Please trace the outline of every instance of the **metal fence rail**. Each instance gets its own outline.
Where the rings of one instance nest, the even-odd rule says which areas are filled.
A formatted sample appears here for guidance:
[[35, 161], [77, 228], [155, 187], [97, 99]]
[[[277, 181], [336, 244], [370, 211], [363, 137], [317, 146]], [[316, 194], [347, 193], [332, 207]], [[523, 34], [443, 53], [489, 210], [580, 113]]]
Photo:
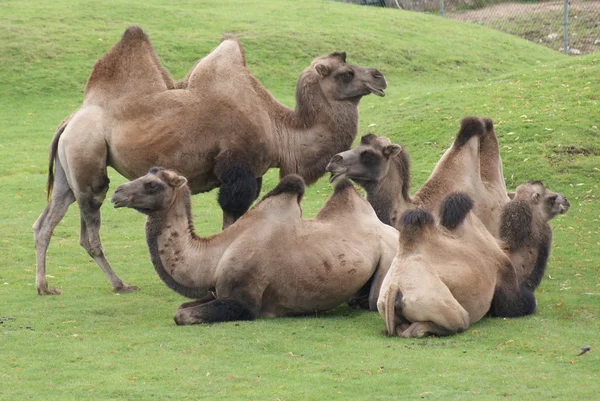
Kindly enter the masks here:
[[457, 20], [485, 25], [501, 31], [516, 35], [570, 55], [576, 55], [600, 51], [600, 0], [559, 0], [551, 1], [523, 0], [519, 2], [502, 2], [502, 0], [343, 0], [341, 1], [368, 5], [397, 8], [412, 11], [432, 13]]

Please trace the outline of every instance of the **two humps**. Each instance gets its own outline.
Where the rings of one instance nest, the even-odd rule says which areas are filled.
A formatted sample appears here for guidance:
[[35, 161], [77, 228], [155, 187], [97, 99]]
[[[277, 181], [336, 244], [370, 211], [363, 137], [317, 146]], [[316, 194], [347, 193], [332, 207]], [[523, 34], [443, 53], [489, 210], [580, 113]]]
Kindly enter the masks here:
[[544, 275], [552, 240], [552, 230], [547, 221], [569, 209], [569, 203], [565, 197], [548, 189], [539, 181], [528, 181], [509, 194], [506, 189], [497, 139], [492, 120], [468, 117], [462, 120], [460, 129], [453, 144], [443, 155], [429, 178], [413, 197], [409, 195], [410, 179], [409, 160], [406, 150], [384, 138], [370, 134], [363, 136], [359, 146], [334, 156], [327, 168], [334, 180], [340, 177], [349, 177], [365, 189], [367, 198], [382, 221], [398, 228], [400, 233], [397, 254], [381, 286], [377, 307], [386, 323], [386, 334], [407, 337], [420, 337], [427, 334], [448, 335], [462, 331], [486, 315], [509, 317], [529, 315], [535, 311], [536, 303], [533, 293]]

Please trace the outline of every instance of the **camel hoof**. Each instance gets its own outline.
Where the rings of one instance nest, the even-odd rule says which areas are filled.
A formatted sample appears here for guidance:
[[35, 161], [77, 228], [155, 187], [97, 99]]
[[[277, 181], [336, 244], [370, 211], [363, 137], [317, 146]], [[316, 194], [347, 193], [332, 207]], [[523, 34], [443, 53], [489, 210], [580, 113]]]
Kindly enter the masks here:
[[117, 293], [128, 293], [133, 292], [138, 290], [140, 289], [136, 286], [129, 285], [123, 284], [123, 286], [116, 288], [113, 290]]
[[56, 289], [46, 288], [48, 287], [44, 288], [39, 288], [37, 289], [38, 295], [42, 296], [47, 295], [59, 295], [62, 293], [58, 290]]

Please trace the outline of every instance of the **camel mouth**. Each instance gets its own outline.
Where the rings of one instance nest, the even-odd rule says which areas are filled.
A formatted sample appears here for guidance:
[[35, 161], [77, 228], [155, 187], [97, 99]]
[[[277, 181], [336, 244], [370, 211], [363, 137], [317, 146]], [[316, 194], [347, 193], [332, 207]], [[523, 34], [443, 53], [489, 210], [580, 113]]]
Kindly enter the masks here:
[[375, 95], [380, 97], [384, 97], [385, 95], [383, 89], [380, 89], [376, 88], [370, 84], [369, 83], [365, 83], [365, 85], [369, 91], [371, 93]]
[[345, 176], [346, 170], [346, 169], [335, 172], [331, 172], [330, 178], [329, 179], [329, 183], [332, 183], [341, 177]]
[[126, 200], [119, 200], [111, 199], [114, 208], [120, 208], [127, 207], [129, 206], [129, 202]]
[[569, 210], [569, 206], [571, 205], [567, 205], [561, 204], [559, 207], [559, 213], [561, 214], [565, 214]]

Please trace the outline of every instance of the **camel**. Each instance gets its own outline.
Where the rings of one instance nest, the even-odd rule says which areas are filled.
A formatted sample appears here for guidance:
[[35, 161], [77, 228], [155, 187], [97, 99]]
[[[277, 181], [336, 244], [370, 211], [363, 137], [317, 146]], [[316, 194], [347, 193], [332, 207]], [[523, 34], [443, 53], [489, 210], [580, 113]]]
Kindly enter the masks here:
[[[115, 207], [129, 207], [147, 215], [146, 236], [151, 260], [158, 275], [169, 288], [184, 296], [195, 300], [181, 305], [175, 316], [175, 322], [180, 325], [284, 316], [304, 315], [335, 308], [356, 293], [380, 270], [387, 271], [396, 253], [398, 234], [396, 230], [380, 222], [369, 203], [362, 197], [348, 180], [341, 181], [326, 204], [313, 220], [303, 220], [300, 202], [304, 192], [304, 181], [299, 175], [289, 175], [281, 179], [278, 185], [228, 229], [208, 238], [201, 238], [194, 233], [190, 204], [191, 191], [183, 177], [171, 170], [153, 168], [144, 176], [119, 186], [111, 197]], [[375, 304], [378, 293], [369, 296]]]
[[385, 321], [387, 335], [418, 338], [429, 334], [443, 336], [462, 332], [490, 312], [495, 316], [514, 317], [529, 315], [535, 312], [536, 301], [530, 288], [523, 284], [519, 285], [517, 274], [510, 260], [481, 221], [473, 212], [473, 200], [465, 193], [451, 193], [441, 203], [437, 225], [433, 215], [427, 210], [420, 208], [408, 210], [402, 215], [399, 223], [400, 235], [398, 252], [382, 284], [377, 304], [378, 310]]
[[248, 71], [242, 46], [237, 40], [228, 38], [197, 63], [182, 82], [174, 83], [169, 74], [161, 65], [146, 34], [138, 26], [131, 26], [108, 52], [96, 62], [85, 87], [83, 105], [60, 124], [51, 143], [48, 180], [48, 205], [33, 226], [36, 251], [36, 288], [39, 295], [59, 295], [59, 290], [49, 288], [46, 278], [46, 253], [54, 228], [62, 219], [71, 203], [78, 202], [81, 220], [80, 244], [105, 273], [115, 292], [136, 291], [135, 286], [125, 284], [113, 271], [104, 255], [99, 234], [100, 210], [108, 189], [107, 166], [111, 166], [120, 174], [130, 180], [143, 176], [154, 164], [169, 167], [186, 177], [193, 194], [219, 188], [218, 201], [223, 211], [223, 228], [228, 227], [246, 211], [259, 194], [263, 175], [270, 167], [279, 167], [281, 177], [293, 173], [300, 175], [309, 186], [324, 174], [326, 164], [334, 154], [350, 147], [357, 133], [359, 100], [368, 93], [383, 96], [387, 84], [383, 75], [376, 69], [347, 64], [345, 52], [337, 52], [315, 58], [299, 77], [296, 89], [296, 108], [292, 110], [280, 104]]
[[399, 145], [392, 144], [389, 139], [369, 134], [362, 137], [359, 145], [353, 149], [336, 154], [326, 168], [331, 174], [330, 182], [341, 177], [348, 177], [365, 189], [369, 201], [383, 222], [396, 227], [403, 212], [413, 208], [424, 208], [433, 213], [439, 206], [443, 198], [453, 192], [460, 191], [466, 193], [475, 201], [474, 212], [496, 238], [498, 234], [501, 207], [510, 201], [506, 189], [497, 139], [492, 120], [488, 118], [466, 117], [462, 119], [460, 128], [452, 145], [442, 156], [428, 179], [411, 199], [409, 192], [410, 188], [410, 165], [406, 150]]
[[533, 291], [539, 286], [544, 275], [552, 243], [552, 230], [548, 221], [560, 214], [564, 214], [569, 210], [570, 204], [562, 194], [551, 191], [540, 181], [530, 181], [518, 186], [514, 193], [508, 193], [512, 200], [502, 208], [500, 230], [500, 246], [510, 258], [517, 272], [519, 282], [524, 283]]

